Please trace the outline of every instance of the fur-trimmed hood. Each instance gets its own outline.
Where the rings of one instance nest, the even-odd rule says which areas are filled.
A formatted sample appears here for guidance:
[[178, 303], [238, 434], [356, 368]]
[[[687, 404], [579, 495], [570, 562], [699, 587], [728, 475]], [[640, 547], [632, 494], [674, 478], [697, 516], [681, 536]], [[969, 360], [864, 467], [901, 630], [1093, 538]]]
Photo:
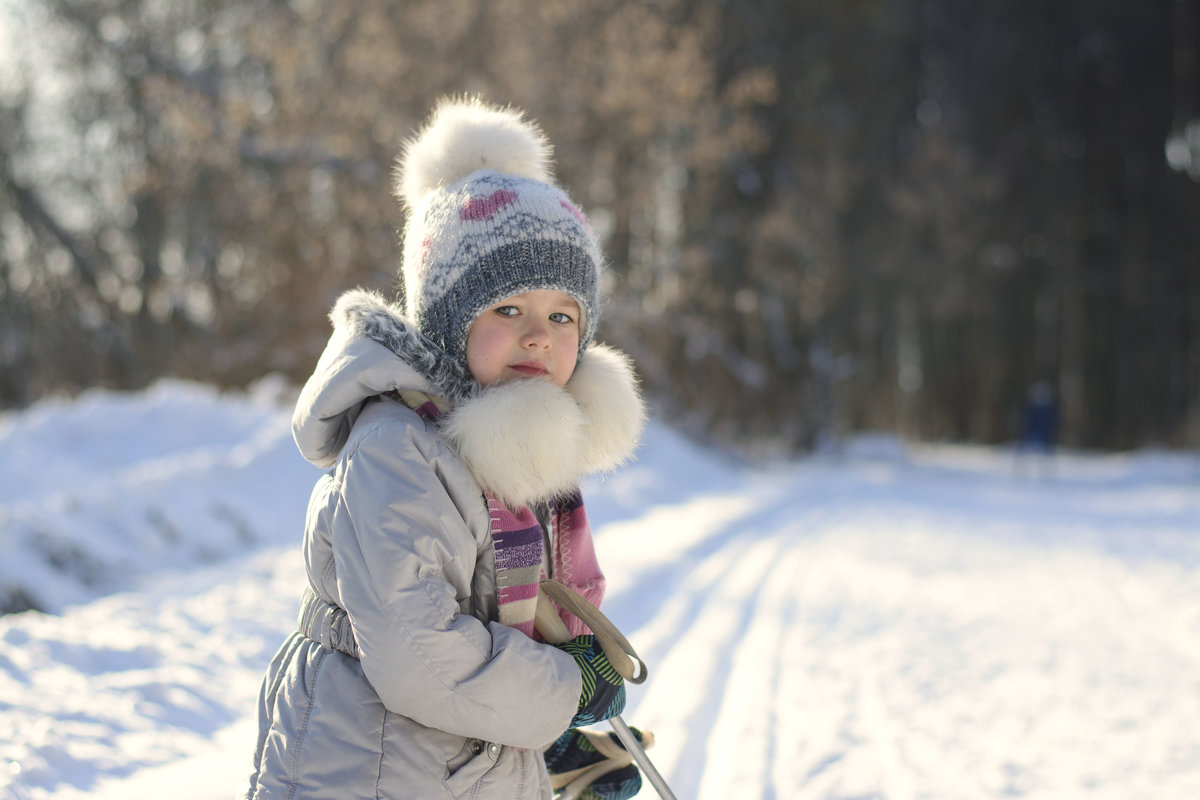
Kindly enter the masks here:
[[570, 493], [585, 475], [611, 470], [627, 460], [637, 446], [646, 417], [630, 361], [620, 351], [594, 344], [582, 356], [565, 388], [543, 380], [518, 380], [497, 386], [481, 387], [462, 366], [423, 335], [401, 312], [376, 293], [356, 289], [341, 296], [330, 315], [335, 329], [314, 372], [301, 393], [293, 417], [293, 435], [304, 458], [325, 469], [334, 464], [363, 405], [373, 397], [393, 391], [417, 391], [444, 399], [451, 408], [438, 424], [444, 436], [484, 488], [512, 507]]

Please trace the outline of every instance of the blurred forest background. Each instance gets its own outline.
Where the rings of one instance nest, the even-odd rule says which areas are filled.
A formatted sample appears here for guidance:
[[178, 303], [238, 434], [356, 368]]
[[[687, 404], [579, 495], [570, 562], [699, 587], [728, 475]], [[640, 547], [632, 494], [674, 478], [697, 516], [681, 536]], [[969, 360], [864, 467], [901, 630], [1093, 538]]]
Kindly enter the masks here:
[[358, 285], [394, 292], [403, 215], [390, 190], [398, 148], [441, 95], [467, 93], [522, 107], [541, 123], [556, 147], [558, 177], [601, 234], [612, 267], [602, 338], [633, 354], [659, 412], [696, 436], [749, 451], [797, 452], [855, 430], [885, 430], [920, 439], [1001, 442], [1017, 437], [1017, 412], [1033, 382], [1049, 382], [1060, 400], [1062, 443], [1082, 447], [1200, 446], [1200, 0], [562, 0], [4, 0], [0, 82], [0, 406], [11, 408], [94, 385], [136, 389], [165, 374], [238, 387], [272, 371], [304, 380], [330, 332], [325, 315], [339, 292]]

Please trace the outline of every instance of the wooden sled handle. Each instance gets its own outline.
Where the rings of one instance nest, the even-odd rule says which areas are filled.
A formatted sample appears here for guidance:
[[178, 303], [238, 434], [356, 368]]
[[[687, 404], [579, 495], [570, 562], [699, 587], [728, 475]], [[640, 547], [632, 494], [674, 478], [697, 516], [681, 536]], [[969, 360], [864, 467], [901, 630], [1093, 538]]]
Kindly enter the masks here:
[[[535, 626], [545, 640], [553, 645], [572, 638], [553, 604], [558, 604], [582, 620], [592, 631], [609, 661], [625, 680], [635, 684], [643, 683], [648, 675], [646, 666], [622, 634], [598, 609], [576, 592], [555, 581], [541, 581], [535, 612]], [[646, 740], [645, 745], [639, 742], [624, 720], [618, 715], [608, 720], [627, 752], [663, 800], [677, 800], [665, 780], [646, 755], [645, 747], [653, 743], [653, 735], [645, 732]], [[582, 777], [568, 786], [569, 792], [582, 792], [598, 774]], [[576, 794], [566, 793], [563, 798], [576, 797]], [[596, 766], [603, 769], [604, 761]]]
[[610, 620], [586, 599], [570, 588], [553, 580], [541, 581], [535, 613], [535, 626], [545, 640], [553, 644], [565, 641], [571, 638], [570, 634], [554, 606], [554, 602], [583, 621], [593, 633], [610, 663], [623, 679], [634, 684], [641, 684], [646, 680], [648, 673], [646, 666], [628, 641]]

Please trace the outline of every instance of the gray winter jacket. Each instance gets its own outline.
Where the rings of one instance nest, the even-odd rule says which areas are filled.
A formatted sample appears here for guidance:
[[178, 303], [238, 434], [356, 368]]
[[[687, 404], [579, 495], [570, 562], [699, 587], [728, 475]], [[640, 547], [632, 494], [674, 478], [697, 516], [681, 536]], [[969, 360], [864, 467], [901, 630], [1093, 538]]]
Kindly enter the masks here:
[[[629, 456], [639, 436], [644, 415], [629, 366], [619, 354], [595, 346], [585, 354], [566, 388], [535, 380], [476, 390], [392, 307], [374, 295], [352, 291], [333, 309], [334, 335], [299, 399], [293, 421], [295, 438], [306, 459], [331, 470], [316, 483], [307, 512], [304, 553], [310, 585], [301, 604], [299, 630], [287, 639], [268, 667], [260, 695], [258, 743], [247, 798], [306, 800], [374, 798], [551, 798], [540, 750], [567, 728], [577, 708], [582, 680], [572, 657], [497, 622], [495, 560], [484, 487], [508, 502], [524, 504], [563, 493], [588, 472], [612, 467]], [[394, 398], [396, 392], [451, 398], [455, 404], [436, 426]], [[531, 412], [513, 415], [514, 402]], [[564, 459], [564, 442], [576, 452]]]

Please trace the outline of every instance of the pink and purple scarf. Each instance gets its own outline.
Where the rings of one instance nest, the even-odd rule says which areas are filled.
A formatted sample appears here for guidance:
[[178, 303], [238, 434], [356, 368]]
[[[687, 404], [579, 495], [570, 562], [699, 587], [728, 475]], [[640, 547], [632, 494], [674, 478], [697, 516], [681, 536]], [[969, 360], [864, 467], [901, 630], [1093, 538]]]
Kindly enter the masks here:
[[[535, 638], [534, 620], [540, 579], [547, 577], [543, 572], [544, 537], [542, 527], [532, 511], [527, 506], [513, 512], [487, 493], [496, 561], [496, 580], [500, 621]], [[553, 544], [550, 562], [554, 579], [577, 591], [595, 606], [600, 606], [606, 582], [599, 568], [581, 494], [576, 493], [551, 505], [551, 523]], [[558, 610], [572, 637], [590, 632], [585, 624], [569, 612]]]
[[[511, 510], [485, 490], [491, 522], [490, 527], [495, 553], [498, 610], [500, 622], [520, 630], [532, 638], [541, 639], [533, 626], [540, 580], [546, 577], [543, 569], [545, 541], [542, 527], [533, 511], [526, 506]], [[582, 498], [578, 490], [570, 496], [551, 503], [550, 528], [553, 545], [549, 562], [555, 580], [575, 590], [598, 608], [605, 590], [605, 579], [599, 567]], [[583, 622], [567, 611], [559, 608], [559, 613], [572, 637], [591, 632]], [[435, 422], [442, 412], [431, 399], [416, 405], [415, 410], [425, 419]]]

